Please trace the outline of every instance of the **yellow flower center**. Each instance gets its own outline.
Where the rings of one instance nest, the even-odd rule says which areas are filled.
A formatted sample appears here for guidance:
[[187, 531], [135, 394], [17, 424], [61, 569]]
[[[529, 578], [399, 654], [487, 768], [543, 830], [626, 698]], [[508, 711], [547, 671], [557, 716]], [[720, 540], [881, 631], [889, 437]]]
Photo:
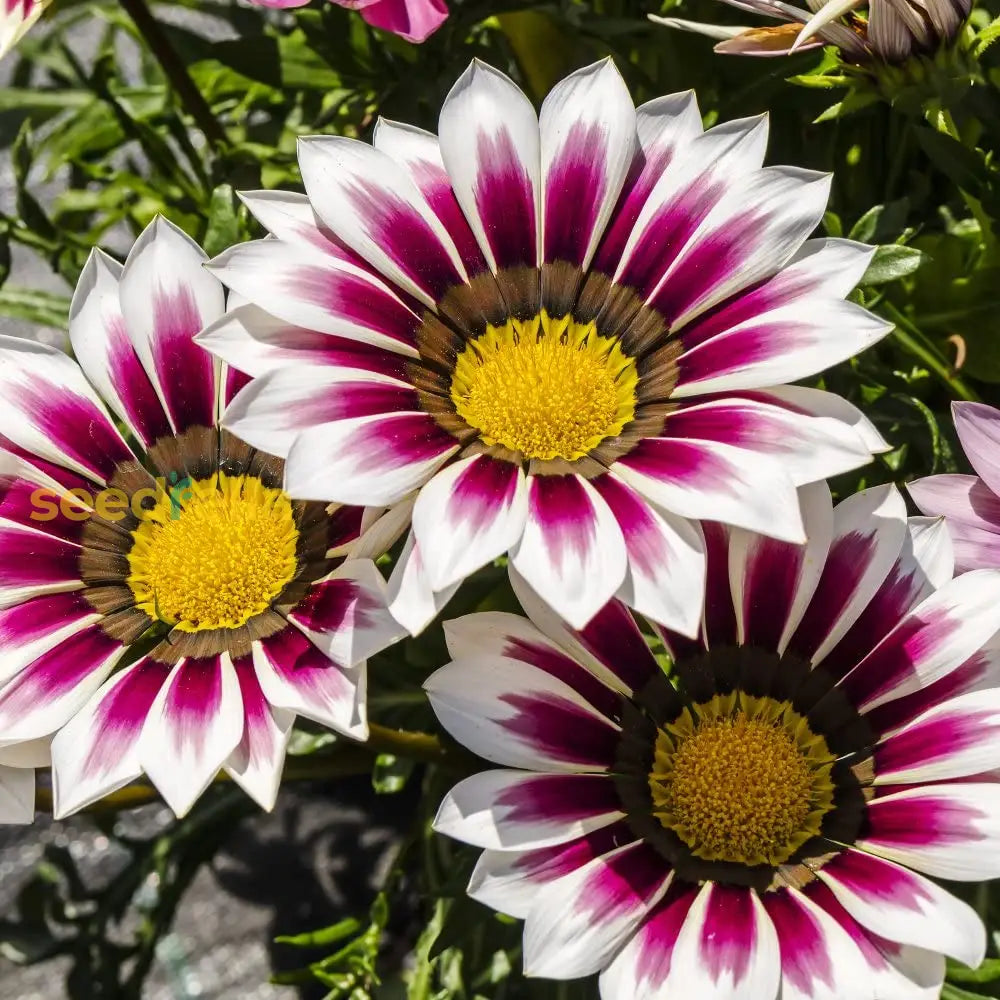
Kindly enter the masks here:
[[736, 692], [690, 708], [658, 734], [649, 782], [655, 816], [679, 837], [697, 857], [711, 861], [737, 862], [749, 865], [778, 865], [788, 860], [806, 841], [820, 833], [822, 817], [833, 807], [832, 767], [835, 760], [822, 736], [813, 735], [806, 720], [786, 703]]
[[133, 544], [128, 556], [130, 571], [128, 581], [138, 606], [151, 617], [186, 631], [239, 627], [268, 608], [295, 575], [298, 531], [291, 501], [283, 491], [264, 486], [256, 477], [229, 477], [222, 474], [207, 480], [183, 480], [161, 495], [133, 533]]
[[500, 445], [531, 458], [575, 460], [587, 454], [604, 439], [617, 435], [634, 416], [638, 376], [634, 360], [623, 352], [617, 340], [599, 336], [593, 323], [578, 323], [568, 316], [553, 320], [544, 312], [529, 321], [510, 320], [502, 327], [489, 326], [484, 334], [469, 343], [458, 358], [451, 380], [451, 397], [458, 414], [480, 433], [481, 440], [488, 445]]

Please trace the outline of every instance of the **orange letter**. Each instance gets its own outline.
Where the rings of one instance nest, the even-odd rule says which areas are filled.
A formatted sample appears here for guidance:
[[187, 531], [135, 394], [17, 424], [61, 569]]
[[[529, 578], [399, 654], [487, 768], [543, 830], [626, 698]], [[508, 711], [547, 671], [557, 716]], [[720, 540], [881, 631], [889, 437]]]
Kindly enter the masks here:
[[58, 511], [58, 504], [54, 501], [57, 496], [55, 491], [43, 488], [38, 488], [31, 493], [30, 498], [32, 508], [29, 518], [36, 521], [50, 521], [56, 518]]
[[[73, 521], [84, 521], [90, 517], [93, 504], [93, 498], [89, 492], [81, 488], [74, 488], [68, 490], [66, 495], [60, 500], [60, 509], [64, 517]], [[70, 502], [70, 497], [76, 500], [86, 509], [81, 509]]]
[[116, 488], [99, 491], [96, 500], [96, 511], [99, 516], [110, 521], [117, 521], [122, 520], [129, 503], [127, 495], [123, 490]]

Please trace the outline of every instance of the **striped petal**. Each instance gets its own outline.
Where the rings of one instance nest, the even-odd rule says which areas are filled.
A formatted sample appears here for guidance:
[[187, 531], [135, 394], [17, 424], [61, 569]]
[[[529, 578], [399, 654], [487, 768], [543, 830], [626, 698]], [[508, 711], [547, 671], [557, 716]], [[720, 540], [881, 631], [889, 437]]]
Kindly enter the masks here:
[[4, 437], [31, 454], [71, 470], [90, 480], [103, 484], [112, 476], [117, 465], [135, 458], [117, 430], [99, 398], [87, 382], [77, 364], [62, 352], [25, 339], [0, 336], [0, 422]]
[[627, 554], [622, 532], [612, 512], [600, 495], [582, 476], [567, 475], [531, 475], [528, 480], [526, 520], [523, 533], [511, 555], [511, 563], [535, 591], [546, 594], [548, 600], [573, 628], [583, 628], [615, 593], [624, 580], [627, 569]]
[[288, 452], [285, 487], [288, 492], [298, 498], [371, 506], [388, 506], [399, 501], [424, 484], [458, 449], [458, 443], [438, 426], [432, 417], [422, 412], [398, 412], [393, 414], [361, 417], [316, 426], [300, 434]]
[[434, 830], [476, 846], [494, 850], [533, 850], [566, 843], [624, 819], [612, 779], [604, 775], [554, 774], [532, 774], [516, 770], [488, 770], [473, 775], [460, 782], [447, 793], [434, 820]]
[[31, 530], [0, 526], [0, 607], [7, 607], [41, 595], [76, 590], [82, 586], [79, 564], [81, 550], [78, 545]]
[[119, 283], [120, 303], [126, 329], [137, 354], [157, 391], [173, 427], [179, 433], [191, 426], [214, 426], [220, 389], [218, 367], [213, 358], [194, 343], [195, 334], [224, 313], [224, 289], [204, 268], [206, 255], [187, 235], [159, 216], [140, 235], [129, 254]]
[[110, 678], [56, 735], [52, 744], [53, 813], [59, 819], [81, 809], [139, 777], [142, 772], [139, 750], [140, 735], [154, 701], [171, 671], [169, 666], [144, 657]]
[[645, 843], [640, 842], [619, 848], [539, 890], [536, 901], [526, 916], [524, 934], [524, 970], [526, 975], [563, 979], [575, 978], [600, 971], [632, 934], [648, 912], [663, 897], [669, 885], [671, 872], [661, 856]]
[[530, 101], [506, 75], [476, 59], [457, 81], [442, 106], [439, 123], [440, 151], [456, 196], [492, 270], [520, 266], [535, 267], [540, 261], [540, 228], [541, 158], [538, 120]]
[[299, 139], [298, 160], [306, 191], [317, 214], [339, 239], [364, 258], [385, 277], [432, 308], [450, 288], [465, 281], [466, 274], [454, 242], [404, 170], [383, 153], [362, 142], [338, 136], [312, 136]]
[[519, 465], [480, 454], [454, 463], [437, 473], [420, 491], [413, 512], [413, 529], [424, 558], [424, 567], [431, 587], [436, 591], [442, 591], [458, 583], [479, 568], [504, 554], [516, 544], [524, 531], [529, 505], [524, 474]]
[[907, 789], [885, 797], [878, 797], [868, 803], [864, 833], [855, 843], [857, 848], [921, 871], [937, 878], [964, 881], [979, 881], [1000, 876], [1000, 856], [989, 847], [1000, 837], [1000, 801], [994, 784], [976, 783], [960, 784]]
[[439, 722], [459, 743], [488, 760], [504, 766], [525, 768], [535, 771], [598, 772], [607, 770], [613, 763], [620, 727], [597, 710], [567, 683], [520, 660], [484, 654], [465, 660], [455, 661], [434, 672], [423, 684]]
[[320, 253], [308, 247], [267, 239], [237, 245], [211, 261], [210, 269], [222, 282], [263, 310], [292, 326], [344, 338], [407, 356], [416, 357], [416, 333], [420, 320], [407, 303], [383, 281], [365, 268]]
[[863, 926], [893, 941], [946, 954], [972, 967], [979, 966], [985, 952], [985, 929], [974, 910], [927, 879], [896, 864], [853, 849], [847, 849], [817, 871], [818, 877], [827, 885], [844, 909]]
[[253, 661], [262, 691], [271, 705], [297, 714], [357, 739], [367, 739], [366, 690], [366, 671], [364, 663], [348, 669], [335, 664], [297, 628], [289, 627], [253, 645]]
[[636, 114], [628, 90], [612, 60], [605, 60], [572, 73], [551, 90], [542, 105], [539, 122], [541, 140], [543, 259], [547, 262], [563, 261], [587, 269], [622, 188], [633, 157], [636, 141]]
[[136, 437], [148, 447], [158, 438], [171, 433], [171, 427], [155, 389], [142, 365], [130, 340], [120, 303], [119, 288], [122, 266], [99, 250], [93, 250], [81, 274], [70, 307], [69, 332], [73, 352], [90, 382]]
[[213, 780], [241, 739], [244, 727], [244, 713], [239, 682], [230, 657], [226, 653], [212, 657], [183, 659], [173, 668], [154, 700], [139, 741], [139, 757], [143, 770], [178, 817], [185, 815]]
[[924, 478], [907, 484], [907, 489], [919, 509], [927, 515], [944, 516], [947, 520], [955, 551], [956, 570], [961, 573], [967, 570], [1000, 566], [1000, 499], [984, 481], [975, 476], [944, 474]]
[[295, 716], [290, 710], [272, 707], [268, 702], [259, 683], [251, 657], [244, 657], [233, 662], [239, 684], [244, 716], [242, 738], [225, 763], [225, 771], [264, 809], [270, 811], [276, 800], [288, 741]]

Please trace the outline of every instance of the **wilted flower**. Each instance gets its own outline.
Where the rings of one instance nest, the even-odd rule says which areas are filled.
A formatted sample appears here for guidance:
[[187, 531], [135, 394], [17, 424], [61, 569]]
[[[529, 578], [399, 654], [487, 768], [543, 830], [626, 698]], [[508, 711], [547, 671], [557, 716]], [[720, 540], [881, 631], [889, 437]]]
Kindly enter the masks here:
[[860, 12], [866, 5], [866, 0], [807, 0], [808, 10], [777, 0], [722, 0], [737, 9], [775, 18], [787, 23], [773, 27], [741, 27], [704, 24], [675, 18], [651, 17], [655, 22], [720, 39], [714, 50], [720, 53], [763, 56], [775, 56], [825, 45], [835, 45], [849, 61], [862, 63], [874, 59], [890, 63], [902, 62], [915, 55], [931, 54], [954, 39], [971, 10], [973, 0], [867, 0], [867, 11]]
[[[448, 10], [443, 0], [330, 0], [340, 6], [358, 11], [366, 22], [373, 26], [396, 34], [411, 42], [421, 43], [437, 30], [448, 16]], [[300, 7], [308, 4], [311, 0], [250, 0], [257, 5], [278, 8]]]
[[224, 288], [203, 268], [204, 254], [187, 236], [158, 219], [139, 237], [124, 267], [96, 251], [83, 271], [70, 311], [70, 337], [78, 364], [60, 351], [13, 337], [0, 337], [0, 760], [51, 744], [55, 813], [65, 815], [146, 773], [178, 815], [186, 811], [223, 766], [263, 807], [273, 805], [292, 721], [297, 713], [362, 740], [367, 735], [364, 657], [399, 634], [385, 606], [382, 579], [371, 561], [339, 559], [361, 532], [364, 511], [290, 500], [282, 489], [282, 462], [218, 429], [218, 411], [244, 379], [193, 344], [194, 333], [224, 313]]
[[985, 569], [953, 580], [951, 550], [941, 521], [906, 519], [904, 502], [892, 486], [869, 489], [833, 508], [824, 483], [803, 488], [809, 544], [799, 547], [740, 530], [712, 527], [704, 627], [697, 643], [661, 630], [673, 662], [667, 675], [629, 610], [613, 601], [583, 631], [573, 632], [516, 576], [512, 582], [531, 621], [506, 612], [473, 614], [444, 625], [453, 661], [425, 683], [438, 719], [458, 741], [502, 768], [467, 777], [444, 798], [435, 829], [485, 850], [471, 878], [469, 894], [498, 911], [523, 919], [525, 972], [561, 980], [599, 973], [606, 1000], [690, 997], [699, 1000], [921, 1000], [939, 996], [945, 969], [942, 953], [974, 966], [983, 959], [987, 936], [977, 912], [926, 877], [973, 882], [1000, 875], [1000, 695], [995, 648], [1000, 572]]
[[887, 445], [858, 410], [832, 393], [783, 383], [808, 377], [882, 339], [890, 326], [845, 298], [866, 271], [873, 250], [846, 240], [806, 239], [822, 219], [831, 178], [795, 167], [763, 167], [767, 119], [730, 121], [704, 132], [693, 93], [675, 94], [636, 108], [614, 64], [606, 60], [570, 75], [545, 98], [539, 118], [528, 98], [503, 73], [476, 61], [454, 86], [441, 111], [440, 138], [414, 127], [381, 120], [370, 145], [341, 136], [303, 138], [298, 156], [307, 196], [275, 191], [246, 194], [243, 199], [272, 237], [232, 248], [212, 263], [213, 272], [250, 302], [201, 334], [202, 345], [257, 379], [232, 402], [223, 422], [246, 441], [287, 458], [287, 485], [296, 496], [388, 507], [414, 530], [389, 582], [395, 615], [417, 632], [466, 577], [504, 553], [571, 623], [582, 625], [614, 594], [662, 623], [693, 635], [700, 620], [705, 554], [695, 520], [717, 519], [801, 542], [803, 531], [796, 486], [865, 464]]

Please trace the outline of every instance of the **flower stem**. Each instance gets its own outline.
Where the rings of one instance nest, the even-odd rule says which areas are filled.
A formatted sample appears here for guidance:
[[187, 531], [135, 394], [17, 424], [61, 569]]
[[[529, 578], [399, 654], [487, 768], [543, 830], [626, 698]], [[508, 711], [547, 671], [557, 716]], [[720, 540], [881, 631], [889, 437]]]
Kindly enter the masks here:
[[[288, 757], [282, 777], [283, 782], [318, 780], [354, 776], [369, 773], [379, 753], [389, 753], [423, 763], [439, 765], [453, 771], [465, 772], [475, 768], [475, 758], [458, 749], [446, 748], [437, 737], [426, 733], [393, 729], [372, 723], [367, 743], [344, 743], [331, 753]], [[145, 782], [136, 782], [101, 799], [83, 811], [104, 813], [133, 808], [156, 801], [159, 797], [155, 787]], [[39, 786], [37, 793], [37, 809], [50, 813], [52, 806], [51, 789]], [[214, 784], [228, 784], [233, 780], [226, 772], [220, 772]]]
[[160, 24], [153, 15], [145, 0], [121, 0], [123, 6], [133, 21], [160, 65], [171, 87], [184, 107], [213, 146], [221, 147], [228, 145], [228, 137], [189, 73], [183, 61], [173, 46]]

